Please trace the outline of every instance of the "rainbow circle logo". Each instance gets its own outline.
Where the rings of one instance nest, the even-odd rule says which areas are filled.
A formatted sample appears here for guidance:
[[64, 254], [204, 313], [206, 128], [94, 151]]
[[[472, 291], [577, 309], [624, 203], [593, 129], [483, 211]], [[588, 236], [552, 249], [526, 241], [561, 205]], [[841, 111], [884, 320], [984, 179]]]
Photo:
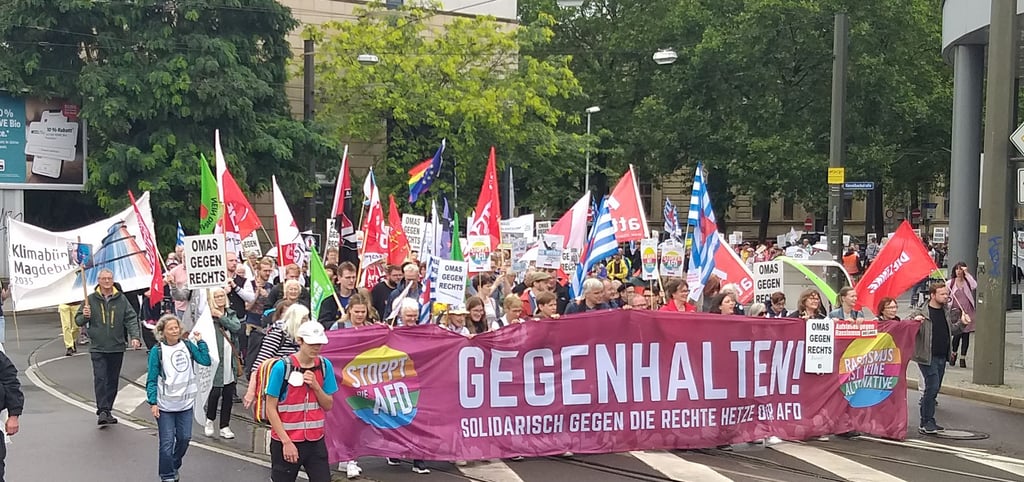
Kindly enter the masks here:
[[644, 271], [651, 273], [655, 271], [657, 264], [657, 252], [655, 248], [648, 246], [641, 252], [642, 263]]
[[852, 408], [865, 408], [877, 405], [889, 397], [899, 382], [902, 363], [900, 350], [889, 333], [880, 333], [873, 338], [865, 338], [854, 340], [842, 354], [839, 365], [840, 371], [840, 389]]
[[407, 354], [384, 345], [379, 347], [364, 351], [352, 359], [342, 370], [342, 384], [346, 392], [350, 394], [345, 401], [359, 419], [376, 428], [385, 429], [394, 429], [410, 424], [416, 416], [420, 389], [417, 374], [412, 360]]
[[662, 256], [662, 265], [664, 269], [669, 272], [675, 272], [681, 268], [683, 260], [683, 257], [679, 251], [672, 250], [664, 252]]

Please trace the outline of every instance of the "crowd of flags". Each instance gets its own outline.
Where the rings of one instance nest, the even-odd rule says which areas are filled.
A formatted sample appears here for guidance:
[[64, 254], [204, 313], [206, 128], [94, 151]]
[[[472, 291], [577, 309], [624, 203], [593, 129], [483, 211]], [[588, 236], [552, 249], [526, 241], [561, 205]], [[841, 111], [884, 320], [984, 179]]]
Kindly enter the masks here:
[[[385, 273], [386, 264], [400, 265], [416, 250], [427, 266], [422, 285], [420, 321], [429, 321], [435, 297], [431, 286], [436, 284], [439, 259], [463, 261], [459, 216], [443, 195], [431, 199], [429, 222], [425, 223], [421, 246], [411, 246], [393, 195], [389, 195], [387, 218], [372, 167], [363, 183], [364, 202], [359, 206], [363, 244], [360, 256], [360, 284], [370, 289]], [[579, 251], [581, 257], [572, 276], [567, 276], [573, 298], [581, 296], [583, 281], [596, 265], [614, 255], [621, 243], [634, 244], [650, 236], [633, 165], [599, 203], [587, 191], [547, 232], [563, 238], [563, 249]], [[676, 206], [667, 198], [663, 207], [664, 231], [669, 239], [676, 242], [691, 241], [687, 272], [691, 300], [697, 300], [712, 275], [740, 287], [740, 303], [748, 302], [752, 296], [753, 274], [728, 245], [719, 231], [708, 188], [708, 179], [702, 162], [696, 166], [684, 234]], [[219, 131], [215, 133], [215, 175], [204, 156], [199, 157], [201, 181], [199, 214], [200, 234], [224, 233], [229, 245], [240, 249], [242, 240], [264, 226], [227, 167], [221, 147]], [[337, 296], [316, 248], [307, 248], [275, 177], [272, 184], [278, 266], [310, 262], [312, 315], [317, 318], [322, 300]], [[905, 289], [934, 270], [936, 266], [907, 223], [899, 228], [888, 245], [901, 256], [910, 253], [911, 262], [900, 261], [903, 271], [897, 282], [880, 278], [874, 281], [871, 269], [864, 275], [873, 282], [858, 284], [857, 290], [862, 303]], [[501, 239], [501, 212], [495, 147], [491, 147], [478, 201], [467, 223], [467, 236], [489, 236], [491, 251], [497, 250]], [[354, 253], [356, 249], [356, 227], [352, 220], [353, 201], [347, 145], [342, 156], [331, 213], [342, 242]], [[427, 193], [442, 170], [445, 139], [434, 154], [409, 170], [409, 202], [413, 205]], [[151, 290], [163, 292], [161, 265], [152, 232], [139, 215], [140, 229], [154, 273]], [[176, 246], [184, 246], [186, 236], [179, 220], [176, 233]], [[887, 264], [883, 249], [872, 268], [884, 269]], [[512, 186], [508, 186], [510, 203], [514, 202]], [[160, 297], [152, 296], [151, 301], [159, 302]], [[134, 207], [134, 194], [129, 192]]]

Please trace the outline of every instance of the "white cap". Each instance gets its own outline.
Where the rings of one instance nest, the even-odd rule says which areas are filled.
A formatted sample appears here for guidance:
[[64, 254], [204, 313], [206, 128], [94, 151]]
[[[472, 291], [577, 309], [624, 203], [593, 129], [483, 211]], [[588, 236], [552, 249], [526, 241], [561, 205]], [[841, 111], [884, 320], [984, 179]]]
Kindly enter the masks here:
[[328, 339], [325, 334], [323, 325], [316, 321], [307, 321], [301, 324], [296, 334], [296, 338], [301, 338], [304, 343], [309, 344], [321, 345], [328, 343]]

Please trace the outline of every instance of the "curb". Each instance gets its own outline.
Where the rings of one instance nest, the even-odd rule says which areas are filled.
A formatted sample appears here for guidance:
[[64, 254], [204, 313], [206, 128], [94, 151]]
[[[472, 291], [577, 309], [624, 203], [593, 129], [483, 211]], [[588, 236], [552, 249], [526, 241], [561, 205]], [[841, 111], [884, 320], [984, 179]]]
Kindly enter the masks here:
[[[988, 392], [970, 388], [943, 385], [940, 389], [939, 393], [959, 398], [983, 402], [1016, 409], [1024, 410], [1024, 398]], [[906, 381], [908, 387], [919, 391], [918, 379], [907, 377]]]

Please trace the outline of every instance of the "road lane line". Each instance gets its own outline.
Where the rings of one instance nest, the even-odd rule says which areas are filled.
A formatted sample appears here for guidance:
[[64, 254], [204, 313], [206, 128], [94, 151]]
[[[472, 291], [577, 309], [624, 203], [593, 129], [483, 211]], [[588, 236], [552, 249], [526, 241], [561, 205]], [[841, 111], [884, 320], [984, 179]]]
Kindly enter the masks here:
[[491, 461], [469, 462], [468, 466], [460, 467], [456, 467], [465, 475], [473, 479], [488, 482], [524, 482], [505, 462], [499, 461]]
[[968, 461], [983, 464], [993, 468], [1014, 474], [1020, 476], [1024, 476], [1024, 465], [1018, 460], [1005, 457], [991, 456], [979, 456], [975, 454], [957, 454], [958, 457]]
[[708, 466], [690, 461], [671, 453], [658, 451], [632, 451], [628, 453], [642, 462], [673, 480], [689, 482], [731, 482], [731, 479], [717, 472]]
[[905, 482], [899, 478], [852, 460], [809, 445], [785, 442], [785, 443], [775, 445], [770, 448], [818, 467], [853, 482]]
[[[132, 414], [137, 407], [147, 402], [147, 395], [146, 390], [132, 383], [128, 383], [118, 391], [113, 405], [113, 409], [122, 413], [128, 414]], [[135, 380], [135, 383], [145, 386], [148, 375], [144, 374]]]

